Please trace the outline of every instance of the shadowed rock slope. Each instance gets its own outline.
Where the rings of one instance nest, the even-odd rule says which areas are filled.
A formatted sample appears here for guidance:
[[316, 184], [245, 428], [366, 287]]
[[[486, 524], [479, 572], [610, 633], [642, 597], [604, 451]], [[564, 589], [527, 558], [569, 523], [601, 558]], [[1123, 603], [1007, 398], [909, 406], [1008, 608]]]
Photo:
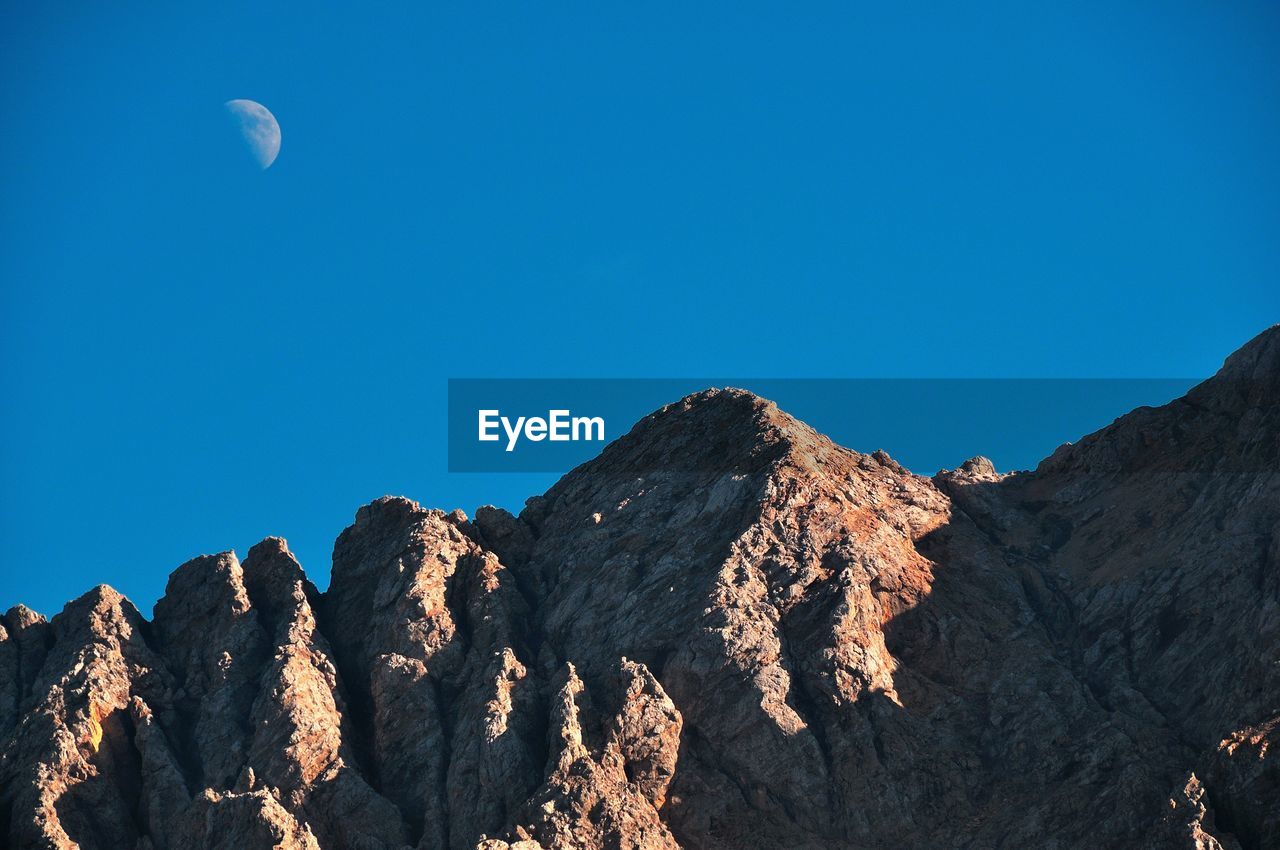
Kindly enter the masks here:
[[930, 479], [909, 473], [886, 455], [844, 450], [760, 398], [734, 390], [700, 392], [655, 413], [515, 515], [485, 507], [472, 519], [388, 497], [363, 507], [335, 544], [330, 589], [321, 595], [279, 538], [256, 544], [241, 563], [233, 553], [196, 558], [175, 570], [150, 622], [110, 587], [96, 587], [49, 621], [19, 605], [0, 618], [0, 833], [15, 848], [397, 848], [531, 850], [542, 848], [1168, 847], [1261, 849], [1280, 842], [1280, 568], [1280, 330], [1272, 328], [1229, 359], [1219, 374], [1165, 407], [1138, 410], [1048, 458], [1035, 472], [1000, 476], [981, 458]]

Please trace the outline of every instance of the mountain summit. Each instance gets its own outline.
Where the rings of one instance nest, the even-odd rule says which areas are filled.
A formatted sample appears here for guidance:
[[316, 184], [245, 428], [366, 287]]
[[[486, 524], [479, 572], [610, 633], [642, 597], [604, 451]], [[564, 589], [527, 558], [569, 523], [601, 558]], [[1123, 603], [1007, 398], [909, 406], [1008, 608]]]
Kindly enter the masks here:
[[1140, 409], [1050, 456], [1033, 472], [1001, 476], [981, 457], [927, 479], [878, 452], [867, 456], [840, 447], [759, 397], [737, 390], [706, 390], [657, 411], [515, 515], [487, 506], [471, 519], [387, 496], [363, 507], [335, 544], [329, 590], [318, 593], [281, 539], [190, 561], [174, 571], [150, 622], [117, 592], [100, 585], [48, 620], [19, 605], [0, 618], [0, 834], [15, 848], [395, 848], [513, 850], [576, 848], [1153, 847], [1257, 850], [1280, 844], [1280, 326], [1233, 354], [1220, 373], [1164, 407]]

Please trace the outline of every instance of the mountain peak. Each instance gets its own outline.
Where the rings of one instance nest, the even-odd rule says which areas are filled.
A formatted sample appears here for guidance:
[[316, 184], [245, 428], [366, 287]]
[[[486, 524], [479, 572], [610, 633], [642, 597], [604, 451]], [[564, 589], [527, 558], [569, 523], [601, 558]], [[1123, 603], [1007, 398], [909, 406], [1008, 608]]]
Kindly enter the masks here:
[[1265, 378], [1273, 380], [1280, 379], [1280, 324], [1275, 324], [1260, 333], [1235, 352], [1227, 357], [1218, 375], [1226, 377], [1240, 377], [1261, 380]]
[[788, 454], [813, 453], [835, 449], [834, 443], [780, 409], [775, 403], [745, 390], [733, 388], [710, 388], [689, 395], [640, 419], [627, 434], [614, 441], [597, 457], [570, 473], [566, 479], [625, 474], [752, 474], [769, 467]]

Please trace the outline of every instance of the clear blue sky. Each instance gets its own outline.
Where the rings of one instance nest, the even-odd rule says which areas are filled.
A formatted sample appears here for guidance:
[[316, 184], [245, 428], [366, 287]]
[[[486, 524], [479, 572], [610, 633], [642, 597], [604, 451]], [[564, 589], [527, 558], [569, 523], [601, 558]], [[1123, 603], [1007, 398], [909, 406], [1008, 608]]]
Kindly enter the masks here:
[[[112, 583], [148, 612], [169, 571], [189, 557], [284, 534], [323, 587], [332, 540], [365, 500], [398, 492], [438, 507], [517, 506], [552, 477], [445, 474], [444, 383], [449, 376], [1208, 376], [1231, 350], [1280, 317], [1280, 8], [1273, 3], [1085, 3], [1051, 12], [1044, 4], [822, 5], [558, 4], [411, 4], [411, 9], [300, 7], [7, 3], [0, 10], [0, 398], [1, 607], [20, 600], [49, 613], [96, 582]], [[283, 126], [282, 152], [268, 172], [248, 168], [223, 124], [222, 102], [244, 97], [267, 104]]]

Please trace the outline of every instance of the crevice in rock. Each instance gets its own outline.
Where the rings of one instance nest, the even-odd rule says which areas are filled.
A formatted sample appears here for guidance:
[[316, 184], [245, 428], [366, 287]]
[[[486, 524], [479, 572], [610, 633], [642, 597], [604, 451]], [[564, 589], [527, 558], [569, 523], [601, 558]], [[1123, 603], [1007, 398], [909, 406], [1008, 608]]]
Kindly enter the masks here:
[[129, 712], [127, 708], [113, 710], [96, 721], [99, 731], [92, 760], [96, 772], [80, 781], [70, 784], [54, 805], [68, 836], [86, 848], [134, 846], [139, 837], [148, 833], [141, 812], [141, 763], [134, 742], [135, 729]]
[[[186, 784], [188, 793], [192, 793], [205, 787], [204, 776], [204, 766], [200, 757], [195, 728], [196, 709], [198, 704], [194, 705], [190, 699], [185, 696], [174, 701], [171, 716], [175, 722], [166, 731], [174, 744], [174, 754], [175, 760]], [[185, 674], [174, 672], [175, 692], [182, 693], [185, 689]]]
[[369, 671], [361, 671], [349, 658], [345, 664], [342, 655], [335, 652], [332, 659], [336, 671], [337, 691], [343, 717], [342, 729], [344, 742], [349, 748], [358, 771], [374, 791], [382, 794], [380, 777], [374, 743], [373, 701], [369, 685]]
[[1253, 823], [1247, 808], [1236, 806], [1230, 796], [1223, 792], [1220, 787], [1205, 785], [1206, 802], [1212, 815], [1215, 832], [1229, 834], [1237, 839], [1242, 850], [1264, 850], [1261, 838]]
[[[465, 686], [428, 676], [428, 681], [431, 685], [438, 710], [441, 724], [440, 772], [437, 784], [441, 799], [439, 831], [443, 837], [444, 847], [452, 847], [452, 828], [446, 784], [454, 758], [453, 738], [458, 720], [456, 709]], [[416, 847], [426, 830], [425, 818], [419, 819], [417, 830], [411, 829], [411, 838]]]
[[479, 571], [483, 566], [483, 555], [467, 555], [459, 560], [453, 572], [445, 581], [444, 603], [455, 629], [452, 639], [460, 644], [459, 656], [464, 658], [470, 651], [473, 644], [473, 630], [469, 611], [471, 585]]
[[779, 619], [779, 636], [781, 648], [781, 656], [780, 661], [790, 680], [788, 695], [793, 709], [803, 722], [813, 736], [823, 760], [824, 766], [829, 776], [832, 769], [834, 757], [824, 720], [824, 714], [814, 695], [810, 691], [810, 685], [807, 678], [801, 673], [801, 667], [794, 654], [791, 637], [787, 632], [786, 623]]
[[1174, 601], [1162, 608], [1156, 617], [1157, 635], [1157, 641], [1155, 647], [1156, 654], [1162, 653], [1170, 648], [1174, 642], [1188, 627], [1191, 621], [1185, 614], [1180, 611], [1179, 602], [1175, 596]]

